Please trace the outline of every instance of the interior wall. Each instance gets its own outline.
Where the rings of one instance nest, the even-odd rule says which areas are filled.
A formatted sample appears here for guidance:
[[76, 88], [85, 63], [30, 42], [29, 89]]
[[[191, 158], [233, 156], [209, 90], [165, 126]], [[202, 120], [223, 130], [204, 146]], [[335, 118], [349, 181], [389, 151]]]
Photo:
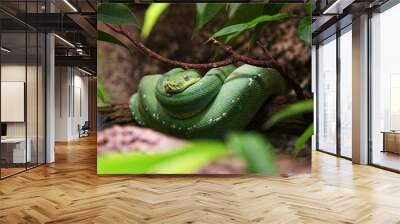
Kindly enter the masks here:
[[81, 126], [89, 119], [88, 98], [88, 77], [86, 76], [76, 68], [70, 67], [57, 67], [55, 72], [56, 76], [55, 107], [55, 124], [56, 126], [55, 141], [70, 141], [79, 138], [78, 125]]
[[[1, 72], [2, 75], [1, 80], [4, 81], [16, 81], [25, 82], [26, 69], [25, 65], [13, 64], [3, 64], [1, 67], [2, 71]], [[44, 105], [39, 105], [36, 103], [37, 99], [37, 95], [36, 88], [29, 88], [37, 85], [36, 83], [37, 81], [35, 76], [35, 78], [28, 76], [27, 97], [27, 106], [32, 110], [36, 110], [37, 106], [40, 107]], [[25, 122], [7, 122], [7, 137], [25, 137]], [[37, 113], [27, 113], [27, 122], [35, 121], [35, 124], [31, 124], [27, 126], [28, 129], [28, 133], [36, 133], [36, 128]], [[28, 64], [27, 70], [29, 74], [36, 74], [36, 66], [29, 66]], [[41, 100], [39, 103], [43, 103]]]
[[85, 122], [86, 121], [88, 121], [88, 105], [89, 107], [88, 98], [88, 77], [86, 76], [82, 76], [83, 74], [78, 70], [74, 69], [74, 80], [73, 84], [74, 88], [73, 96], [74, 102], [73, 114], [72, 125], [72, 135], [75, 138], [79, 137], [78, 126], [78, 125], [82, 126]]
[[56, 126], [55, 131], [55, 141], [68, 141], [68, 124], [69, 110], [68, 112], [69, 102], [68, 103], [69, 97], [68, 95], [69, 91], [69, 85], [70, 79], [68, 69], [68, 67], [55, 67], [55, 87], [56, 85], [55, 92], [55, 122]]

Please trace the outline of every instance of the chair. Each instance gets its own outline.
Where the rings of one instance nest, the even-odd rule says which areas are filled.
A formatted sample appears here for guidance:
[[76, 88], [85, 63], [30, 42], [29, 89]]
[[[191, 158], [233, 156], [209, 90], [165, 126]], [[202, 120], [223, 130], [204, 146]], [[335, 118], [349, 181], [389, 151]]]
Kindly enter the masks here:
[[89, 132], [90, 126], [89, 121], [85, 121], [85, 122], [80, 128], [80, 125], [78, 125], [79, 138], [84, 137], [85, 137], [89, 136]]

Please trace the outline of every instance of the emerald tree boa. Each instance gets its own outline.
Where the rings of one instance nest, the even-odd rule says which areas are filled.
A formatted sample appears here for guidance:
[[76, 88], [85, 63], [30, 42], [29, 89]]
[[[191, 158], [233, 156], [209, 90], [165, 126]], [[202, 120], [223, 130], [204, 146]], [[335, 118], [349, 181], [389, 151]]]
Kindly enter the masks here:
[[138, 92], [132, 95], [130, 99], [130, 107], [134, 120], [140, 125], [154, 129], [172, 135], [189, 138], [218, 137], [232, 130], [239, 130], [245, 128], [265, 102], [270, 96], [284, 94], [286, 90], [286, 84], [284, 79], [275, 69], [258, 67], [246, 64], [237, 68], [233, 65], [229, 65], [211, 69], [203, 76], [196, 70], [177, 68], [171, 70], [163, 75], [159, 74], [144, 76], [140, 82]]

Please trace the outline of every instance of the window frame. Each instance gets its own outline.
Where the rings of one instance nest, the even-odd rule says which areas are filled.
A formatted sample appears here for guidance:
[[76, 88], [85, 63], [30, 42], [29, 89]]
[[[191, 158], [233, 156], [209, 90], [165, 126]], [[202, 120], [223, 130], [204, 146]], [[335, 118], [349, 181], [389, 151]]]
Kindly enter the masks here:
[[[336, 26], [336, 32], [330, 34], [322, 39], [318, 40], [316, 47], [316, 93], [316, 107], [315, 111], [316, 115], [316, 150], [318, 151], [349, 160], [353, 158], [342, 155], [341, 148], [341, 130], [340, 107], [340, 83], [341, 79], [340, 54], [340, 37], [346, 33], [353, 31], [348, 27], [352, 26], [352, 22], [348, 22], [350, 17], [343, 17], [343, 21], [339, 20], [338, 23], [342, 22], [343, 26], [344, 27], [340, 27], [335, 24], [332, 26]], [[336, 103], [336, 149], [335, 153], [330, 152], [326, 150], [320, 148], [319, 137], [320, 133], [319, 126], [320, 119], [319, 121], [319, 90], [320, 81], [319, 66], [319, 48], [322, 43], [327, 41], [336, 41]], [[328, 40], [335, 35], [337, 36], [332, 40]], [[331, 28], [330, 26], [327, 30]]]
[[373, 14], [381, 14], [395, 6], [397, 6], [400, 2], [399, 0], [389, 0], [377, 7], [368, 11], [368, 29], [367, 33], [368, 43], [368, 67], [367, 71], [368, 87], [368, 112], [367, 110], [368, 116], [368, 157], [368, 165], [400, 174], [400, 170], [399, 170], [382, 165], [373, 162], [373, 141], [372, 118], [373, 115], [372, 110], [372, 95], [373, 91], [372, 84], [372, 63], [373, 65], [372, 58], [372, 39], [373, 41], [372, 34], [372, 24]]

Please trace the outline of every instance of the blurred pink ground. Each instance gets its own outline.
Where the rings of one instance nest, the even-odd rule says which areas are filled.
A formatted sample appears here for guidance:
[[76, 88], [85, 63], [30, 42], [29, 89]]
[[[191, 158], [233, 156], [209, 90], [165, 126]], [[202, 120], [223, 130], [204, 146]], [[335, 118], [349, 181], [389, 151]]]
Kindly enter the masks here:
[[[187, 141], [183, 140], [160, 133], [148, 128], [137, 127], [133, 125], [125, 126], [119, 126], [115, 125], [98, 133], [97, 138], [97, 147], [98, 155], [117, 151], [124, 152], [134, 151], [143, 152], [164, 152], [178, 148], [188, 143]], [[301, 157], [297, 158], [286, 154], [281, 154], [276, 157], [278, 158], [277, 165], [279, 169], [279, 175], [284, 177], [291, 176], [295, 174], [305, 173], [309, 173], [311, 169], [311, 161], [309, 158]], [[246, 174], [245, 164], [241, 159], [232, 156], [232, 157], [223, 158], [205, 167], [199, 171], [199, 174]]]

